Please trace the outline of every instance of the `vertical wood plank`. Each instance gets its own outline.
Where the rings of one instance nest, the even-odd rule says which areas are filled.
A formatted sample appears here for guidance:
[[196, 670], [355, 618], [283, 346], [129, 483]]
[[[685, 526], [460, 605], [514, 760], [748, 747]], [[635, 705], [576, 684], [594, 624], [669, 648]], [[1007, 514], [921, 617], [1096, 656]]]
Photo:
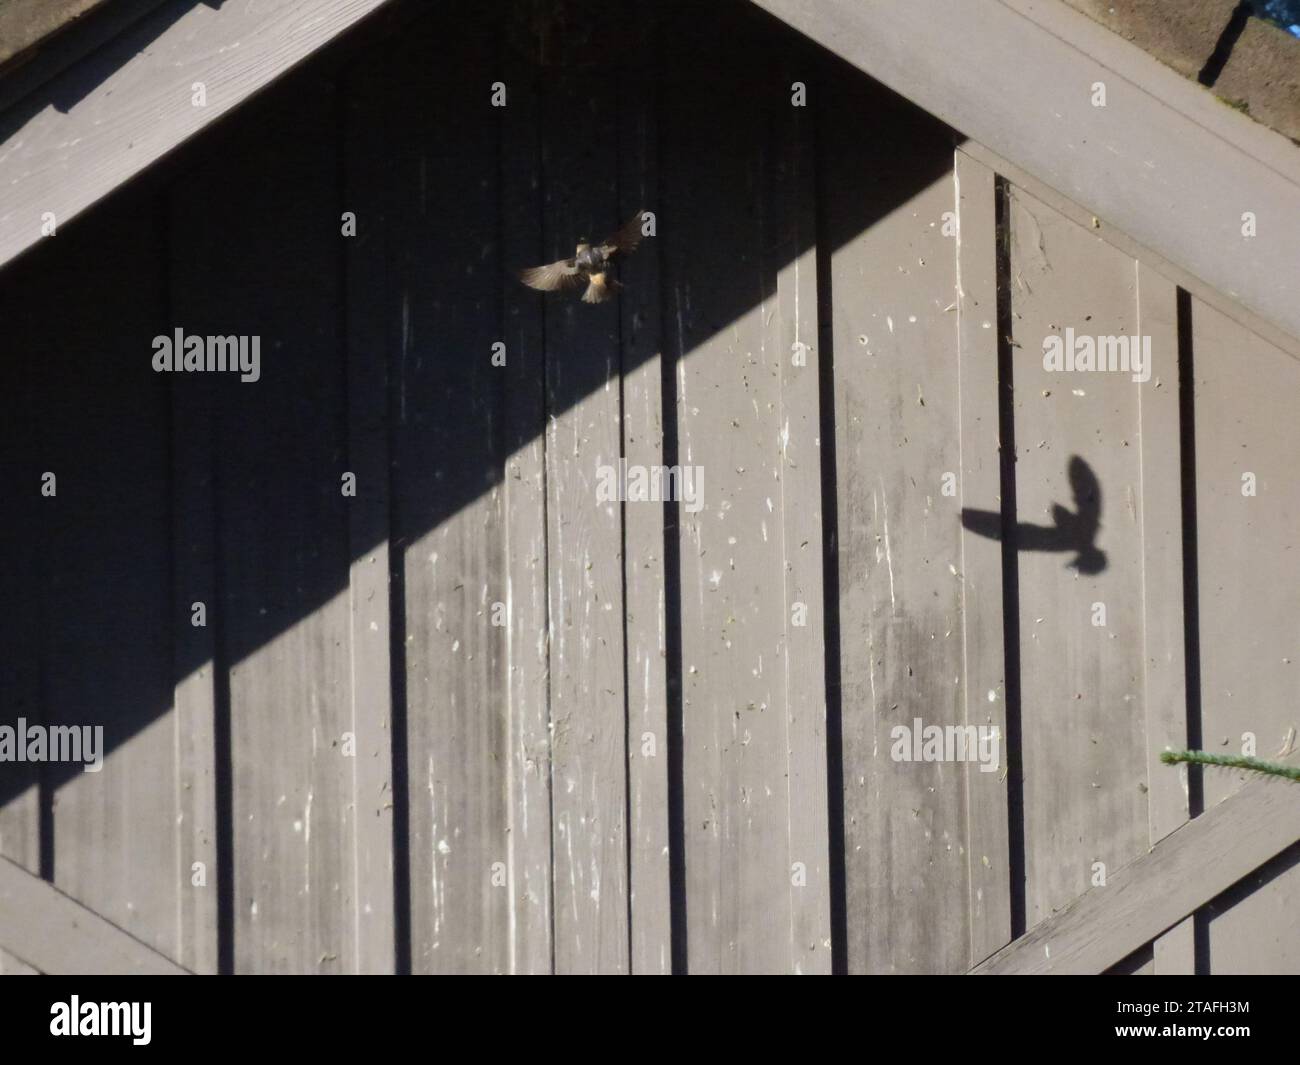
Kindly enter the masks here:
[[[984, 772], [976, 762], [966, 766], [968, 904], [970, 916], [970, 965], [986, 958], [1011, 940], [1011, 895], [1006, 774], [1008, 750], [1003, 619], [1003, 568], [1000, 543], [963, 528], [961, 535], [961, 613], [963, 633], [963, 695], [965, 724], [996, 728], [1001, 737], [999, 772]], [[1001, 506], [995, 174], [990, 169], [959, 150], [954, 155], [957, 207], [958, 369], [961, 465], [960, 498], [963, 506], [994, 511]]]
[[[961, 499], [944, 493], [946, 474], [955, 479], [962, 469], [958, 351], [959, 329], [955, 241], [943, 232], [944, 214], [955, 209], [952, 138], [945, 128], [877, 87], [848, 76], [838, 80], [830, 124], [827, 179], [835, 358], [835, 408], [840, 540], [842, 709], [849, 967], [850, 972], [957, 972], [969, 964], [966, 765], [936, 761], [894, 760], [898, 729], [958, 725], [965, 722]], [[876, 144], [907, 143], [909, 152], [881, 157]]]
[[509, 676], [507, 671], [505, 527], [501, 486], [501, 379], [490, 361], [500, 332], [498, 145], [488, 69], [495, 53], [487, 11], [458, 23], [453, 35], [439, 18], [419, 22], [390, 57], [396, 79], [384, 119], [395, 132], [395, 159], [374, 163], [392, 182], [391, 210], [385, 223], [395, 243], [393, 305], [395, 344], [392, 375], [394, 534], [402, 550], [397, 566], [404, 587], [403, 648], [409, 761], [412, 966], [416, 973], [496, 973], [510, 970], [512, 943], [511, 827], [507, 791]]
[[[618, 470], [622, 451], [618, 302], [588, 305], [571, 296], [549, 299], [545, 309], [548, 424], [546, 444], [555, 911], [555, 963], [557, 972], [623, 972], [629, 964], [626, 796], [627, 749], [623, 630], [623, 506], [597, 496], [603, 469]], [[561, 73], [544, 73], [543, 162], [546, 212], [544, 262], [573, 255], [576, 238], [599, 240], [622, 224], [616, 192], [617, 102], [610, 94], [595, 92], [568, 67]]]
[[[817, 642], [820, 618], [820, 523], [812, 493], [819, 492], [820, 465], [816, 452], [816, 334], [807, 258], [796, 284], [793, 260], [812, 235], [792, 210], [806, 193], [809, 170], [790, 170], [791, 93], [781, 74], [769, 23], [683, 6], [666, 25], [664, 116], [674, 116], [664, 133], [661, 225], [666, 351], [676, 364], [677, 459], [693, 490], [677, 503], [681, 614], [686, 950], [690, 972], [788, 972], [821, 967], [828, 913], [825, 846], [824, 812], [810, 758], [824, 735], [824, 663]], [[808, 343], [814, 357], [792, 377], [785, 368], [796, 335]], [[810, 632], [794, 632], [790, 608], [794, 595], [806, 596]], [[801, 516], [790, 511], [800, 502], [812, 509]], [[809, 304], [793, 311], [796, 291]], [[788, 264], [783, 287], [777, 269]], [[791, 736], [792, 716], [802, 735]]]
[[[222, 867], [218, 845], [217, 794], [217, 670], [215, 633], [221, 617], [216, 580], [217, 551], [214, 472], [217, 458], [212, 389], [196, 381], [177, 376], [168, 382], [171, 407], [171, 468], [174, 697], [178, 759], [178, 878], [181, 894], [181, 964], [200, 974], [219, 972], [221, 957], [220, 931], [221, 879], [231, 871]], [[175, 286], [187, 273], [178, 264], [186, 252], [174, 243], [169, 248], [169, 311], [181, 305]], [[202, 604], [205, 615], [203, 625], [194, 625], [195, 604]], [[168, 197], [163, 206], [173, 218], [175, 209]]]
[[[784, 596], [780, 539], [777, 335], [764, 328], [774, 314], [775, 280], [762, 253], [771, 225], [763, 176], [772, 150], [763, 121], [778, 87], [756, 80], [764, 54], [750, 25], [721, 47], [726, 25], [717, 13], [697, 14], [665, 28], [673, 70], [667, 75], [665, 114], [675, 116], [664, 151], [674, 167], [663, 175], [667, 192], [661, 229], [665, 259], [665, 303], [677, 373], [678, 457], [684, 477], [689, 466], [698, 498], [677, 501], [680, 566], [685, 867], [688, 966], [691, 973], [784, 972], [790, 969], [790, 921], [784, 685]], [[753, 67], [730, 60], [731, 48], [740, 48]], [[719, 65], [702, 74], [703, 55]]]
[[231, 373], [189, 374], [176, 385], [210, 396], [216, 409], [217, 602], [209, 607], [209, 625], [215, 626], [218, 706], [228, 698], [231, 786], [233, 967], [247, 972], [347, 972], [356, 969], [356, 915], [352, 900], [357, 869], [345, 829], [355, 797], [353, 764], [343, 753], [344, 733], [352, 729], [347, 497], [340, 491], [347, 458], [338, 215], [338, 134], [333, 83], [307, 70], [239, 128], [221, 160], [185, 177], [175, 190], [172, 231], [176, 253], [174, 322], [190, 334], [260, 336], [260, 379], [247, 384]]
[[507, 353], [505, 376], [505, 479], [503, 489], [505, 520], [505, 568], [509, 624], [507, 636], [509, 739], [507, 748], [511, 973], [544, 973], [552, 970], [552, 852], [545, 436], [545, 358], [542, 303], [513, 277], [512, 270], [542, 262], [538, 76], [533, 55], [498, 42], [504, 77], [514, 90], [510, 105], [499, 113], [502, 170], [501, 207], [502, 231], [503, 337]]
[[[784, 584], [782, 651], [785, 689], [783, 696], [788, 754], [788, 853], [790, 860], [790, 965], [795, 973], [829, 974], [831, 967], [830, 893], [827, 788], [825, 627], [824, 623], [820, 374], [818, 331], [817, 247], [812, 108], [788, 104], [778, 110], [774, 126], [776, 165], [771, 168], [770, 202], [779, 222], [778, 238], [766, 251], [776, 275], [775, 354], [779, 369], [779, 496]], [[768, 68], [783, 92], [791, 91], [796, 81], [807, 83], [815, 72], [811, 53], [799, 51]]]
[[[1138, 523], [1138, 496], [1141, 485], [1138, 407], [1139, 386], [1126, 372], [1051, 372], [1044, 367], [1044, 342], [1049, 335], [1130, 336], [1137, 333], [1136, 266], [1131, 259], [1015, 186], [1010, 205], [1012, 343], [1014, 348], [1017, 517], [1027, 923], [1030, 927], [1092, 886], [1097, 861], [1113, 872], [1144, 851], [1148, 842], [1143, 664], [1142, 548]], [[1081, 536], [1106, 557], [1081, 561]], [[1083, 532], [1091, 518], [1101, 522], [1095, 538]], [[1099, 603], [1105, 611], [1105, 625], [1094, 623]], [[1054, 508], [1085, 517], [1072, 519]]]
[[[772, 151], [762, 119], [777, 90], [768, 85], [755, 102], [753, 81], [728, 65], [702, 76], [694, 52], [711, 52], [727, 65], [728, 48], [721, 48], [724, 26], [716, 16], [667, 33], [693, 50], [673, 49], [666, 113], [676, 115], [665, 156], [674, 159], [661, 233], [666, 245], [667, 314], [676, 326], [677, 437], [683, 477], [690, 467], [698, 502], [678, 502], [681, 571], [682, 733], [685, 833], [686, 945], [691, 973], [777, 973], [790, 970], [784, 675], [784, 593], [781, 560], [776, 410], [780, 397], [775, 333], [764, 328], [774, 312], [775, 284], [761, 253], [768, 225], [762, 177]], [[730, 41], [757, 64], [762, 53], [752, 29]]]
[[[1300, 495], [1294, 474], [1294, 456], [1300, 452], [1300, 429], [1288, 412], [1300, 373], [1300, 362], [1195, 299], [1191, 309], [1195, 372], [1197, 537], [1199, 552], [1203, 734], [1206, 749], [1240, 754], [1243, 733], [1256, 733], [1260, 757], [1274, 757], [1297, 718], [1296, 617], [1300, 615], [1300, 591], [1290, 557], [1296, 550]], [[1205, 773], [1205, 805], [1212, 806], [1239, 788], [1252, 775], [1225, 771]]]
[[393, 817], [390, 556], [389, 550], [388, 351], [390, 317], [386, 312], [389, 287], [385, 173], [375, 163], [390, 156], [385, 118], [389, 90], [387, 56], [371, 55], [341, 78], [341, 149], [343, 154], [342, 197], [337, 225], [342, 233], [342, 211], [354, 214], [357, 228], [354, 237], [342, 237], [345, 259], [346, 366], [348, 415], [348, 468], [357, 478], [357, 493], [349, 508], [350, 571], [349, 575], [350, 723], [354, 746], [353, 801], [347, 812], [346, 833], [351, 836], [354, 883], [350, 893], [355, 913], [355, 969], [361, 973], [393, 973], [397, 956], [395, 903]]
[[[28, 357], [9, 360], [3, 371], [4, 388], [0, 390], [0, 501], [7, 519], [0, 523], [0, 595], [7, 606], [0, 614], [0, 645], [7, 649], [0, 661], [0, 724], [17, 729], [20, 718], [37, 725], [42, 722], [40, 666], [43, 600], [39, 530], [43, 529], [41, 475], [50, 466], [43, 458], [39, 413], [40, 363]], [[39, 765], [6, 760], [0, 763], [0, 855], [35, 873], [40, 872], [41, 826]], [[33, 334], [44, 324], [32, 313], [27, 292], [46, 282], [43, 267], [57, 252], [57, 245], [34, 252], [26, 265], [28, 288], [11, 284], [0, 287], [0, 320], [4, 320], [16, 352], [33, 352]], [[0, 974], [28, 974], [32, 967], [0, 949]]]
[[[672, 972], [669, 832], [665, 532], [665, 507], [656, 501], [624, 506], [628, 780], [631, 971], [639, 974]], [[654, 467], [663, 464], [663, 408], [658, 237], [648, 238], [621, 271], [626, 286], [621, 297], [623, 454], [630, 466]], [[620, 75], [620, 218], [639, 210], [658, 212], [658, 124], [655, 68], [644, 58]], [[627, 32], [648, 43], [655, 42], [659, 11], [641, 8]]]
[[[1300, 734], [1300, 674], [1297, 670], [1297, 619], [1300, 615], [1300, 590], [1296, 562], [1300, 524], [1300, 488], [1295, 473], [1300, 437], [1293, 401], [1300, 383], [1300, 362], [1195, 298], [1191, 304], [1195, 416], [1197, 560], [1200, 596], [1199, 633], [1203, 747], [1214, 752], [1241, 753], [1246, 732], [1254, 735], [1259, 757], [1277, 758], [1288, 738]], [[1293, 934], [1295, 903], [1300, 887], [1300, 867], [1283, 861], [1244, 880], [1228, 897], [1207, 908], [1209, 966], [1211, 973], [1294, 972], [1300, 964], [1300, 952]], [[1214, 806], [1243, 786], [1254, 774], [1224, 770], [1203, 771], [1205, 808]]]
[[[169, 423], [167, 381], [151, 370], [152, 338], [163, 330], [164, 266], [157, 204], [137, 189], [121, 196], [104, 212], [56, 238], [58, 259], [31, 295], [34, 330], [24, 357], [33, 364], [32, 408], [41, 413], [43, 467], [58, 474], [58, 496], [40, 500], [46, 520], [41, 537], [44, 608], [42, 616], [44, 722], [51, 726], [102, 727], [104, 763], [100, 772], [86, 772], [76, 763], [47, 763], [40, 769], [51, 796], [49, 832], [54, 882], [63, 891], [168, 956], [177, 956], [182, 884], [178, 883], [175, 724], [172, 714], [169, 481]], [[67, 278], [76, 275], [86, 285], [73, 316], [66, 309]]]
[[[1140, 262], [1137, 267], [1138, 335], [1151, 337], [1153, 364], [1150, 381], [1139, 388], [1141, 482], [1139, 491], [1142, 570], [1144, 692], [1148, 799], [1148, 841], [1153, 846], [1189, 818], [1185, 767], [1174, 770], [1159, 763], [1161, 751], [1187, 747], [1187, 713], [1184, 645], [1182, 491], [1177, 311], [1175, 285]], [[1190, 975], [1195, 971], [1193, 917], [1188, 917], [1152, 944], [1155, 973]]]

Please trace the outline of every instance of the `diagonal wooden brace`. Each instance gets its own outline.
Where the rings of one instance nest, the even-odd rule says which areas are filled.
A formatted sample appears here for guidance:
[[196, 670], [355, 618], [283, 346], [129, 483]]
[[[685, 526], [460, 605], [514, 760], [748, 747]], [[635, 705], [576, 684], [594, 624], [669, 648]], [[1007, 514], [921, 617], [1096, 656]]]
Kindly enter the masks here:
[[1199, 817], [1185, 823], [1143, 855], [1111, 875], [1106, 886], [1094, 888], [972, 969], [972, 974], [1094, 974], [1102, 972], [1179, 922], [1300, 838], [1300, 787], [1282, 780], [1255, 780]]
[[68, 975], [186, 975], [187, 970], [38, 877], [7, 859], [0, 858], [0, 948], [42, 973]]

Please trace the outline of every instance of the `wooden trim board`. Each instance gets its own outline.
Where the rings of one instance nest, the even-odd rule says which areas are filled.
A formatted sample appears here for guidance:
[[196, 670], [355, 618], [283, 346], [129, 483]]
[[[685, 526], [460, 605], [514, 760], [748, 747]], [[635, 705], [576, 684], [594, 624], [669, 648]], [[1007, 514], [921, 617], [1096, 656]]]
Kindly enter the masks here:
[[6, 859], [0, 858], [0, 947], [40, 972], [63, 975], [186, 975], [188, 971], [38, 877]]
[[[983, 0], [955, 5], [949, 0], [752, 0], [760, 6], [968, 136], [1023, 167], [1026, 172], [1088, 208], [1093, 214], [1290, 335], [1300, 337], [1300, 305], [1293, 299], [1293, 280], [1300, 265], [1300, 151], [1277, 133], [1237, 113], [1135, 46], [1056, 0]], [[1259, 228], [1255, 238], [1241, 236], [1244, 211], [1255, 212]], [[1106, 85], [1106, 106], [1093, 106], [1093, 85]]]
[[[51, 213], [59, 227], [263, 88], [389, 0], [283, 0], [274, 4], [225, 4], [216, 9], [182, 0], [172, 0], [148, 15], [102, 49], [69, 68], [0, 116], [0, 267], [42, 239], [43, 218]], [[206, 105], [194, 104], [195, 83], [204, 83]]]
[[1107, 887], [1095, 887], [972, 970], [973, 974], [1098, 974], [1157, 937], [1300, 838], [1300, 791], [1285, 781], [1260, 778], [1210, 810], [1176, 829], [1148, 852], [1111, 875]]
[[[1188, 742], [1184, 636], [1187, 620], [1183, 598], [1183, 532], [1177, 308], [1177, 290], [1172, 282], [1141, 262], [1137, 262], [1138, 334], [1151, 336], [1153, 351], [1162, 352], [1163, 361], [1155, 387], [1139, 390], [1139, 436], [1141, 460], [1140, 533], [1143, 553], [1142, 570], [1144, 697], [1146, 716], [1149, 843], [1154, 845], [1189, 819], [1186, 765], [1173, 772], [1158, 761], [1165, 749], [1186, 749]], [[1154, 942], [1154, 961], [1157, 974], [1195, 974], [1193, 919], [1191, 915]]]
[[[999, 355], [997, 334], [996, 175], [989, 167], [959, 151], [953, 152], [958, 218], [957, 254], [961, 468], [961, 505], [984, 507], [1001, 498], [1001, 450], [999, 411]], [[1006, 664], [1004, 638], [1003, 562], [1001, 544], [962, 528], [961, 561], [965, 725], [997, 727], [1002, 740], [1003, 770], [1007, 764]], [[1012, 913], [1008, 791], [1005, 773], [985, 774], [977, 763], [966, 763], [967, 829], [971, 964], [983, 959], [1007, 943], [1012, 938]]]
[[1101, 239], [1137, 261], [1149, 272], [1155, 273], [1189, 292], [1233, 321], [1294, 358], [1300, 361], [1300, 339], [1284, 331], [1122, 232], [1093, 215], [1089, 210], [1032, 176], [1023, 169], [977, 142], [967, 140], [956, 151], [976, 160], [1080, 226], [1094, 230]]

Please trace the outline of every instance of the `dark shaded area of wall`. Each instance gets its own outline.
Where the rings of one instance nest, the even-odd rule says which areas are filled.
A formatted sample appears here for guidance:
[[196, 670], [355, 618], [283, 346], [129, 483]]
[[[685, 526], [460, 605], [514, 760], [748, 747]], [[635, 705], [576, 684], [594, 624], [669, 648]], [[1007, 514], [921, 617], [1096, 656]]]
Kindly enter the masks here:
[[[332, 972], [362, 966], [354, 815], [389, 836], [395, 866], [374, 877], [394, 898], [398, 971], [758, 970], [824, 962], [796, 938], [787, 862], [796, 826], [782, 713], [826, 684], [827, 833], [793, 843], [829, 846], [830, 945], [837, 969], [961, 969], [969, 962], [964, 795], [949, 767], [885, 764], [879, 737], [914, 706], [962, 717], [958, 517], [930, 500], [940, 472], [971, 468], [957, 359], [956, 258], [939, 224], [955, 202], [952, 131], [741, 3], [664, 5], [654, 19], [618, 4], [400, 5], [389, 36], [334, 47], [154, 173], [79, 220], [4, 274], [3, 505], [0, 552], [3, 719], [106, 726], [110, 768], [94, 779], [72, 766], [0, 765], [0, 849], [167, 953], [226, 970]], [[1133, 261], [1001, 182], [1005, 250], [987, 313], [1024, 388], [1000, 398], [1023, 437], [1002, 470], [1026, 507], [1001, 515], [995, 486], [980, 500], [1023, 571], [1020, 626], [1032, 654], [1024, 728], [1035, 757], [1011, 750], [1015, 931], [1082, 891], [1082, 831], [1112, 863], [1147, 847], [1135, 639], [1096, 650], [1083, 623], [1039, 624], [1072, 596], [1084, 607], [1099, 508], [1112, 608], [1137, 633], [1143, 577], [1133, 531], [1133, 391], [1108, 380], [1114, 410], [1033, 385], [1042, 333], [1105, 310], [1127, 334], [1135, 313]], [[577, 236], [604, 234], [641, 207], [656, 211], [660, 234], [624, 267], [622, 300], [595, 308], [522, 290], [512, 271], [569, 253]], [[710, 496], [746, 516], [592, 505], [595, 462], [636, 454], [708, 466]], [[151, 338], [175, 330], [261, 337], [261, 381], [153, 373]], [[782, 662], [787, 579], [805, 549], [826, 567], [820, 645]], [[820, 430], [821, 459], [779, 494], [767, 465], [788, 425]], [[363, 785], [335, 748], [361, 722], [394, 762], [382, 789]], [[795, 400], [782, 380], [791, 314], [822, 360], [818, 389]], [[649, 709], [662, 714], [665, 772], [653, 783], [630, 755]], [[189, 864], [197, 846], [212, 857], [212, 910], [190, 913]], [[994, 269], [994, 248], [973, 238], [993, 198], [971, 201], [965, 266]], [[1087, 535], [1047, 535], [1054, 504], [1089, 512]], [[520, 881], [512, 898], [483, 877], [508, 847]], [[759, 646], [782, 703], [760, 700]], [[484, 620], [508, 600], [514, 621], [505, 639]], [[805, 81], [814, 107], [792, 116], [792, 81]], [[996, 402], [979, 444], [996, 460]], [[1073, 453], [1091, 470], [1069, 499]], [[57, 472], [58, 497], [36, 494], [44, 471]], [[383, 655], [366, 656], [368, 633], [383, 630]], [[190, 625], [196, 599], [208, 606], [208, 627]], [[1146, 948], [1118, 967], [1136, 972], [1151, 959]], [[357, 497], [340, 494], [345, 471], [358, 474]], [[341, 236], [343, 212], [357, 213], [356, 237]], [[1227, 675], [1249, 650], [1218, 659]], [[489, 106], [498, 79], [510, 106]], [[1061, 740], [1060, 706], [1076, 733]]]
[[[104, 725], [112, 773], [93, 781], [75, 766], [0, 765], [5, 852], [174, 955], [175, 865], [187, 865], [164, 794], [186, 756], [171, 749], [177, 691], [196, 677], [211, 688], [213, 734], [197, 755], [210, 758], [216, 807], [211, 824], [220, 968], [259, 969], [335, 956], [303, 914], [277, 911], [258, 859], [285, 846], [260, 824], [279, 796], [306, 794], [327, 810], [347, 805], [350, 783], [325, 761], [304, 761], [302, 749], [336, 742], [350, 721], [348, 568], [390, 542], [399, 911], [410, 905], [409, 853], [434, 854], [440, 840], [418, 809], [429, 757], [451, 778], [502, 742], [478, 704], [501, 696], [512, 670], [481, 647], [482, 675], [440, 669], [462, 651], [442, 645], [444, 604], [467, 588], [501, 596], [517, 546], [498, 501], [515, 455], [545, 434], [547, 424], [635, 371], [639, 359], [664, 352], [664, 423], [676, 422], [675, 363], [773, 295], [777, 271], [812, 245], [786, 205], [788, 170], [778, 118], [790, 115], [791, 80], [849, 79], [859, 109], [889, 100], [888, 140], [877, 149], [905, 161], [918, 122], [927, 150], [863, 198], [837, 188], [833, 223], [820, 232], [831, 248], [847, 241], [950, 168], [947, 131], [739, 2], [701, 18], [690, 5], [665, 5], [659, 23], [626, 19], [626, 4], [465, 5], [420, 18], [365, 54], [347, 42], [316, 59], [205, 138], [23, 259], [0, 294], [8, 329], [4, 424], [6, 663], [1, 685], [6, 721]], [[602, 235], [642, 206], [656, 211], [662, 236], [627, 267], [624, 303], [590, 307], [521, 290], [512, 271], [571, 252], [576, 237]], [[152, 372], [152, 339], [174, 331], [261, 337], [261, 381]], [[425, 897], [401, 914], [399, 966], [439, 967], [433, 920]], [[307, 861], [315, 878], [346, 879], [348, 855], [318, 832]], [[453, 569], [427, 583], [429, 534], [443, 527]], [[564, 535], [567, 502], [552, 495], [551, 538]], [[498, 76], [509, 85], [510, 108], [490, 108], [490, 85]], [[509, 370], [499, 376], [489, 362], [494, 340], [507, 341]], [[355, 501], [339, 493], [343, 472], [365, 469]], [[674, 559], [678, 514], [666, 507], [662, 534]], [[258, 930], [303, 925], [292, 947]], [[358, 414], [354, 395], [379, 388], [380, 407]], [[55, 499], [32, 494], [46, 470], [58, 476]], [[680, 647], [668, 664], [670, 693], [682, 691]], [[436, 725], [427, 707], [450, 695], [451, 717]], [[359, 215], [355, 241], [339, 236], [343, 211]], [[658, 171], [636, 174], [649, 135]], [[356, 506], [380, 507], [377, 526], [354, 521]], [[675, 574], [666, 586], [668, 616], [681, 610]], [[665, 304], [638, 302], [652, 284], [657, 273]], [[348, 339], [364, 333], [376, 343], [357, 359]], [[193, 629], [193, 602], [205, 602], [209, 625]], [[594, 550], [617, 558], [618, 542], [598, 539]], [[658, 343], [636, 338], [652, 319]], [[724, 137], [727, 115], [747, 118]], [[839, 114], [833, 136], [851, 135]]]

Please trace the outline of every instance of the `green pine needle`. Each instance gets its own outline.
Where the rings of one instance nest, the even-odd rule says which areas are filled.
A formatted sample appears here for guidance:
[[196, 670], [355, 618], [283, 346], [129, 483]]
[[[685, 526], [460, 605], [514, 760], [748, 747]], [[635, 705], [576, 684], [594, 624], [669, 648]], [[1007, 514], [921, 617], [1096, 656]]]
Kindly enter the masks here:
[[1209, 752], [1189, 751], [1164, 751], [1160, 757], [1162, 762], [1171, 765], [1179, 763], [1186, 763], [1245, 769], [1280, 777], [1296, 782], [1300, 782], [1300, 766], [1267, 761], [1247, 756], [1217, 754]]

